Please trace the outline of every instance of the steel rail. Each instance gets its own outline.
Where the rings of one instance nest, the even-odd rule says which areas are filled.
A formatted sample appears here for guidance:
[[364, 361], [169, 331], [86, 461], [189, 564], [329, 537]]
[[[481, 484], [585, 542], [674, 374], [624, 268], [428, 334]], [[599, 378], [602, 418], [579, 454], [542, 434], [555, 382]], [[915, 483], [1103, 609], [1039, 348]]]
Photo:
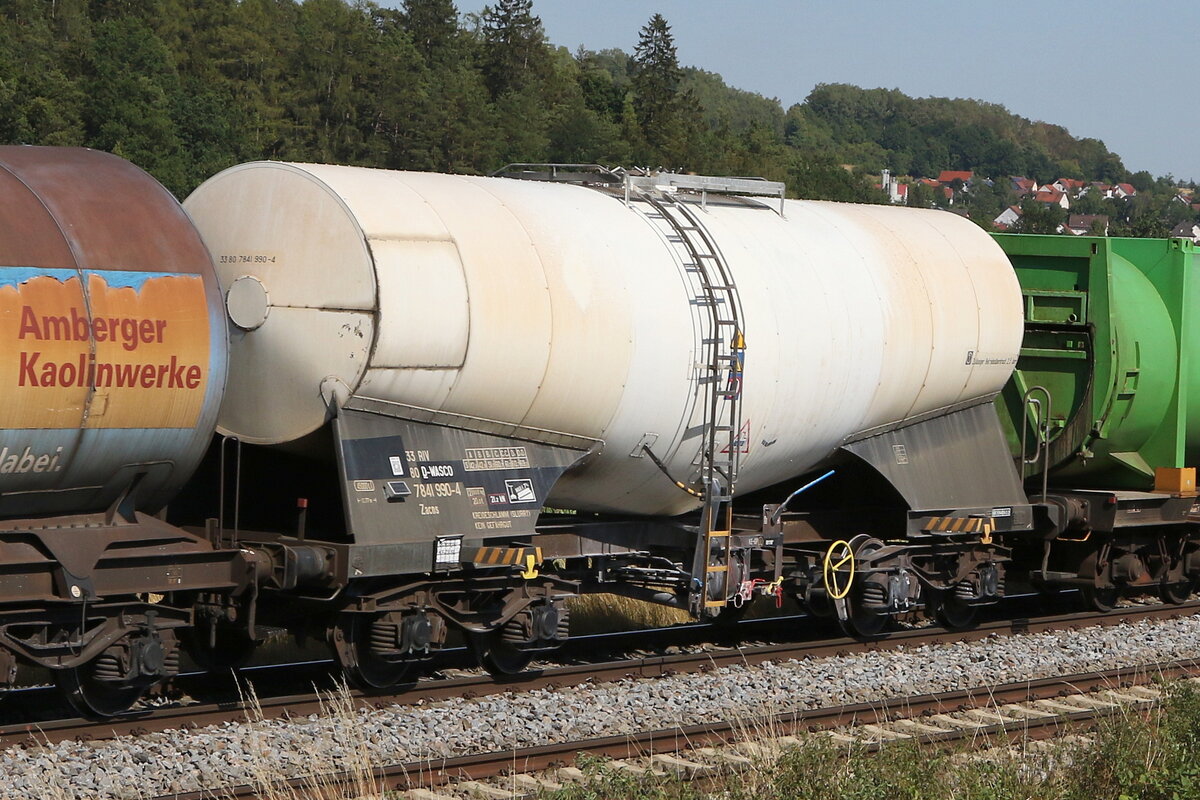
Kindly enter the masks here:
[[[1178, 661], [1086, 673], [832, 707], [649, 731], [643, 733], [572, 741], [503, 751], [403, 763], [377, 769], [371, 778], [384, 792], [433, 787], [453, 781], [491, 778], [516, 772], [534, 772], [569, 764], [581, 753], [618, 759], [641, 758], [657, 754], [676, 754], [703, 746], [724, 745], [759, 728], [777, 736], [916, 717], [931, 713], [942, 713], [1055, 698], [1068, 693], [1078, 694], [1096, 689], [1124, 687], [1153, 681], [1193, 676], [1200, 668], [1200, 658]], [[976, 724], [938, 733], [913, 733], [909, 738], [926, 742], [943, 742], [965, 738], [1019, 737], [1046, 738], [1068, 726], [1091, 722], [1123, 710], [1119, 708], [1096, 708], [994, 724]], [[310, 778], [281, 781], [269, 790], [245, 785], [221, 788], [223, 795], [236, 800], [266, 800], [282, 790], [302, 791], [310, 786]], [[326, 777], [324, 786], [361, 785], [365, 778], [360, 774], [345, 773]], [[153, 800], [207, 800], [214, 795], [210, 790], [159, 797]]]
[[[938, 627], [900, 631], [869, 640], [839, 638], [804, 642], [731, 647], [670, 655], [654, 655], [604, 662], [549, 666], [506, 678], [484, 675], [428, 680], [384, 693], [352, 692], [358, 704], [376, 708], [546, 688], [556, 688], [633, 678], [646, 678], [791, 659], [814, 658], [983, 639], [992, 636], [1043, 632], [1093, 626], [1114, 626], [1143, 620], [1176, 618], [1200, 613], [1200, 601], [1176, 605], [1133, 606], [1103, 613], [1090, 612], [984, 622], [966, 631], [952, 631]], [[247, 721], [251, 710], [243, 702], [218, 702], [166, 707], [133, 713], [103, 721], [68, 719], [0, 726], [0, 745], [51, 743], [72, 739], [95, 740], [182, 728], [192, 729], [220, 723]], [[302, 694], [259, 698], [252, 716], [267, 719], [302, 717], [322, 711], [322, 700], [316, 692]]]

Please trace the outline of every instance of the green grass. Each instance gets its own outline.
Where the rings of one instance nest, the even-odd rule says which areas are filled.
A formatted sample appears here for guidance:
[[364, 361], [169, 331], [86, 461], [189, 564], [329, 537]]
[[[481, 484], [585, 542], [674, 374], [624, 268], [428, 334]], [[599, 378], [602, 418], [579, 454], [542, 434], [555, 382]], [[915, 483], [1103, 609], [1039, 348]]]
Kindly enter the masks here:
[[[765, 797], [803, 800], [1200, 800], [1200, 689], [1190, 682], [1167, 685], [1165, 703], [1147, 712], [1130, 709], [1103, 720], [1085, 737], [1066, 737], [1041, 750], [1019, 744], [1009, 747], [982, 742], [940, 746], [904, 741], [888, 744], [875, 754], [860, 747], [841, 745], [821, 735], [805, 736], [803, 745], [756, 758], [752, 770], [694, 783], [674, 778], [628, 775], [610, 768], [603, 760], [583, 759], [581, 765], [589, 780], [549, 795], [556, 800], [599, 800], [603, 798], [643, 798], [647, 800], [687, 800], [718, 797], [730, 800], [760, 800]], [[768, 740], [769, 731], [761, 731], [757, 739]]]

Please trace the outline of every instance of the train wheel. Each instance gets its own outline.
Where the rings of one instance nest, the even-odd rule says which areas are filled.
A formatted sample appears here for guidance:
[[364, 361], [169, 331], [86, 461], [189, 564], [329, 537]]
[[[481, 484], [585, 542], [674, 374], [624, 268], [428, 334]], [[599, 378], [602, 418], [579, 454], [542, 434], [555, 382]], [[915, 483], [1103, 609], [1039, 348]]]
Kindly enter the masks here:
[[1164, 602], [1175, 604], [1182, 604], [1188, 600], [1194, 588], [1193, 581], [1186, 579], [1180, 581], [1170, 582], [1163, 582], [1159, 584], [1159, 593]]
[[129, 711], [145, 692], [149, 684], [130, 684], [117, 681], [101, 680], [97, 673], [105, 670], [105, 665], [101, 663], [106, 657], [102, 656], [76, 668], [55, 671], [56, 684], [74, 710], [83, 717], [91, 719], [105, 719]]
[[[866, 607], [865, 600], [870, 595], [877, 595], [880, 591], [880, 585], [874, 575], [855, 576], [846, 586], [848, 593], [845, 599], [847, 607], [847, 619], [840, 621], [844, 631], [850, 636], [862, 638], [871, 638], [883, 632], [891, 622], [891, 615], [885, 612], [880, 612]], [[860, 535], [853, 538], [848, 545], [854, 556], [850, 568], [850, 575], [854, 576], [859, 561], [884, 547], [884, 542], [866, 535]], [[839, 554], [831, 549], [835, 557]], [[886, 583], [882, 590], [886, 594]]]
[[503, 640], [501, 631], [497, 630], [479, 634], [469, 634], [470, 645], [481, 665], [488, 673], [496, 677], [504, 677], [520, 674], [528, 668], [533, 656], [532, 652], [519, 650]]
[[410, 662], [385, 660], [372, 651], [370, 637], [373, 619], [367, 614], [342, 614], [331, 632], [333, 651], [348, 681], [353, 685], [365, 691], [381, 690], [395, 687], [404, 681], [412, 666]]
[[969, 628], [974, 624], [977, 608], [969, 605], [955, 597], [953, 591], [940, 592], [934, 611], [934, 616], [937, 622], [944, 627], [951, 630], [961, 630]]
[[1093, 610], [1101, 612], [1107, 612], [1113, 610], [1120, 598], [1120, 590], [1115, 587], [1098, 587], [1093, 585], [1080, 588], [1080, 595], [1083, 606], [1087, 610]]
[[843, 629], [850, 636], [862, 638], [869, 638], [879, 635], [892, 622], [889, 614], [876, 612], [862, 608], [858, 602], [851, 602], [848, 619], [841, 622]]

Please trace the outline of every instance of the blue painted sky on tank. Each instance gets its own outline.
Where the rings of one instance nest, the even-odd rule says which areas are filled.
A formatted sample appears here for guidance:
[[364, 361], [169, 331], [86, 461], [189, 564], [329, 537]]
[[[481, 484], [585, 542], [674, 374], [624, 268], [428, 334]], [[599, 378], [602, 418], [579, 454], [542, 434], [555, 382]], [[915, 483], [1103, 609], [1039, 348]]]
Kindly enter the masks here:
[[[70, 279], [79, 277], [78, 270], [31, 267], [16, 267], [6, 266], [0, 268], [0, 287], [5, 286], [18, 287], [35, 277], [50, 277], [64, 283]], [[173, 276], [177, 273], [115, 270], [84, 270], [87, 275], [96, 275], [105, 280], [111, 288], [132, 288], [139, 292], [150, 278]]]
[[[785, 107], [803, 100], [817, 83], [849, 83], [868, 88], [896, 88], [912, 96], [969, 97], [1003, 105], [1016, 114], [1065, 126], [1074, 136], [1100, 139], [1121, 156], [1129, 170], [1200, 180], [1200, 150], [1195, 143], [1200, 117], [1194, 66], [1199, 55], [1200, 3], [1159, 0], [1097, 0], [1069, 3], [1052, 0], [1012, 0], [1002, 3], [926, 0], [841, 2], [693, 0], [534, 0], [534, 11], [542, 18], [550, 41], [573, 50], [581, 45], [593, 50], [616, 47], [631, 53], [641, 27], [656, 10], [672, 24], [681, 63], [721, 74], [730, 85], [780, 99]], [[477, 0], [458, 0], [461, 12], [478, 12], [485, 4]]]

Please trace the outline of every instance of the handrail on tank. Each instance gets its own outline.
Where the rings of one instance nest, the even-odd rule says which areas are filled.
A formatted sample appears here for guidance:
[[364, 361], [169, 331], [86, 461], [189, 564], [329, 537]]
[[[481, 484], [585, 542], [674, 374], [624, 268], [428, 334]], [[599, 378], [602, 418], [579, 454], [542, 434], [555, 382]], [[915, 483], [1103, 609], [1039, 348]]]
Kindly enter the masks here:
[[[1052, 398], [1049, 390], [1039, 384], [1028, 389], [1023, 395], [1021, 433], [1021, 479], [1025, 478], [1025, 465], [1036, 464], [1039, 458], [1043, 460], [1041, 501], [1046, 502], [1048, 489], [1050, 420], [1052, 412]], [[1030, 406], [1035, 407], [1040, 414], [1043, 401], [1034, 395], [1039, 392], [1045, 396], [1045, 412], [1041, 416], [1040, 431], [1035, 424], [1035, 449], [1032, 458], [1027, 457], [1026, 440]]]
[[624, 170], [616, 170], [593, 163], [548, 163], [518, 162], [508, 164], [490, 173], [488, 177], [504, 177], [528, 180], [575, 183], [588, 182], [599, 182], [613, 184], [622, 183]]

